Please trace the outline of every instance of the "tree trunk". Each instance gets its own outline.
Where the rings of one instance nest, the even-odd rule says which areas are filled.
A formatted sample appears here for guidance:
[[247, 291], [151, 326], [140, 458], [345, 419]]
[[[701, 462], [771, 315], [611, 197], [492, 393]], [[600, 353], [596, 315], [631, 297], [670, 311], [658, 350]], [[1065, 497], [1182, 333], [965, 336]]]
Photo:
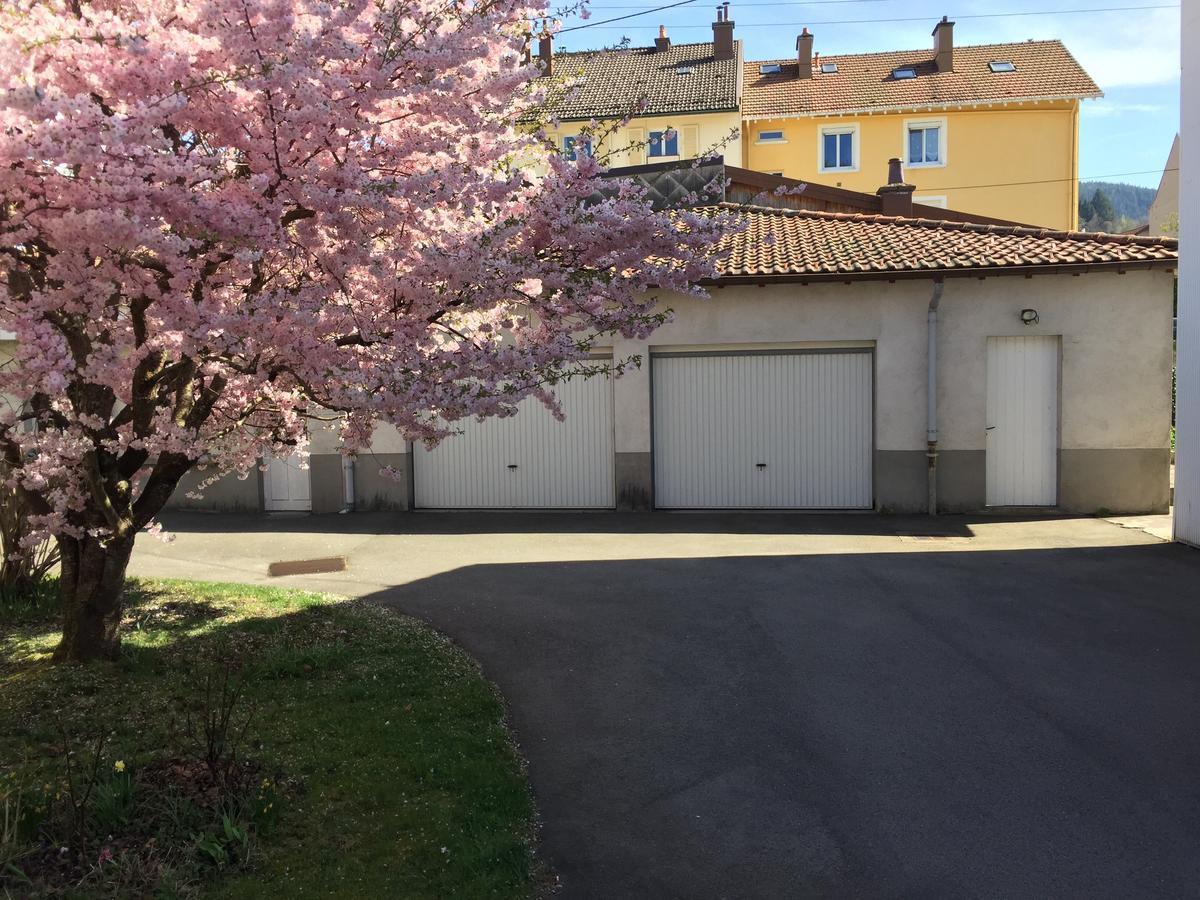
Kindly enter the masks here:
[[133, 548], [134, 538], [111, 539], [105, 543], [91, 537], [79, 538], [59, 537], [61, 556], [60, 593], [62, 601], [63, 627], [61, 640], [53, 655], [55, 663], [77, 663], [116, 659], [120, 649], [120, 625], [123, 608], [123, 592], [126, 570]]

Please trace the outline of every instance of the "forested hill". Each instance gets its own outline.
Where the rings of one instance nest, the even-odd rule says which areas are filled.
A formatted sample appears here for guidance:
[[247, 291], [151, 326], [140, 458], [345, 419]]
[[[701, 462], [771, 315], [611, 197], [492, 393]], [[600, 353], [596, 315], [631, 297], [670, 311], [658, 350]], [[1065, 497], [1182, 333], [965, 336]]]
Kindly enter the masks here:
[[1149, 208], [1156, 194], [1156, 189], [1121, 183], [1098, 181], [1086, 181], [1080, 183], [1079, 196], [1081, 202], [1092, 200], [1097, 190], [1101, 188], [1110, 201], [1118, 219], [1126, 219], [1135, 222], [1143, 222], [1147, 220]]

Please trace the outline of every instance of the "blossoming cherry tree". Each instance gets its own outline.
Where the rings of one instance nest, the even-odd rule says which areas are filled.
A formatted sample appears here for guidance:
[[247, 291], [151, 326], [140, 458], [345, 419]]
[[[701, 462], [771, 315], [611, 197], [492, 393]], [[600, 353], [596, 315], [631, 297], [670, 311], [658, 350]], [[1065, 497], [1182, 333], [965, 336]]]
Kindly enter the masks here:
[[8, 0], [0, 14], [0, 327], [15, 334], [15, 356], [0, 369], [0, 453], [40, 532], [60, 542], [65, 620], [58, 660], [110, 659], [119, 651], [122, 586], [136, 535], [149, 527], [184, 475], [202, 460], [218, 472], [248, 472], [266, 456], [304, 448], [309, 415], [335, 420], [346, 452], [366, 447], [379, 423], [394, 424], [411, 440], [437, 441], [463, 417], [508, 415], [531, 394], [553, 405], [553, 384], [592, 371], [588, 353], [604, 335], [646, 336], [659, 321], [658, 291], [696, 292], [695, 283], [712, 274], [711, 247], [721, 225], [710, 218], [654, 211], [640, 188], [627, 183], [596, 196], [597, 161], [559, 159], [525, 122], [538, 102], [522, 47], [525, 23], [545, 12], [518, 0]]

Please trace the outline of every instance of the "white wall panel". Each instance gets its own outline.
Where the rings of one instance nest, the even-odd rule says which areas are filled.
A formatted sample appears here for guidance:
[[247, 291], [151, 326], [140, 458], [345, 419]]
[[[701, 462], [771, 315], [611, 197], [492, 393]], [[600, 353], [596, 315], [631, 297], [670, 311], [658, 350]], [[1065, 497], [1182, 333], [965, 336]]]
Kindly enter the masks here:
[[1057, 470], [1059, 403], [1059, 338], [1055, 336], [988, 337], [987, 359], [986, 503], [991, 506], [1053, 506], [1057, 501]]
[[656, 505], [662, 508], [870, 508], [872, 504], [872, 354], [866, 350], [665, 355], [653, 357], [653, 449]]
[[415, 504], [419, 508], [610, 508], [614, 505], [612, 384], [609, 378], [599, 377], [588, 379], [573, 379], [555, 388], [567, 418], [560, 423], [536, 399], [523, 400], [515, 416], [457, 423], [462, 432], [446, 439], [431, 451], [418, 444], [414, 457]]

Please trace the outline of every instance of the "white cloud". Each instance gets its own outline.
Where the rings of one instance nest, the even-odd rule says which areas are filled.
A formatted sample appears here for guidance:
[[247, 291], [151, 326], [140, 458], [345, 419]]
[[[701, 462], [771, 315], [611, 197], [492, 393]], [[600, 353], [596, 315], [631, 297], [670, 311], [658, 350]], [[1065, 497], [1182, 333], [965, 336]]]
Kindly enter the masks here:
[[1059, 38], [1104, 91], [1120, 87], [1161, 85], [1177, 82], [1180, 75], [1180, 18], [1178, 9], [1148, 9], [1139, 11], [972, 20], [970, 31], [976, 32], [976, 24], [987, 23], [987, 39], [964, 41], [972, 43], [997, 42], [1013, 40]]
[[1102, 99], [1097, 102], [1087, 104], [1083, 107], [1085, 114], [1091, 117], [1106, 117], [1129, 114], [1142, 114], [1149, 115], [1167, 112], [1167, 108], [1162, 105], [1155, 104], [1111, 102], [1106, 99]]

